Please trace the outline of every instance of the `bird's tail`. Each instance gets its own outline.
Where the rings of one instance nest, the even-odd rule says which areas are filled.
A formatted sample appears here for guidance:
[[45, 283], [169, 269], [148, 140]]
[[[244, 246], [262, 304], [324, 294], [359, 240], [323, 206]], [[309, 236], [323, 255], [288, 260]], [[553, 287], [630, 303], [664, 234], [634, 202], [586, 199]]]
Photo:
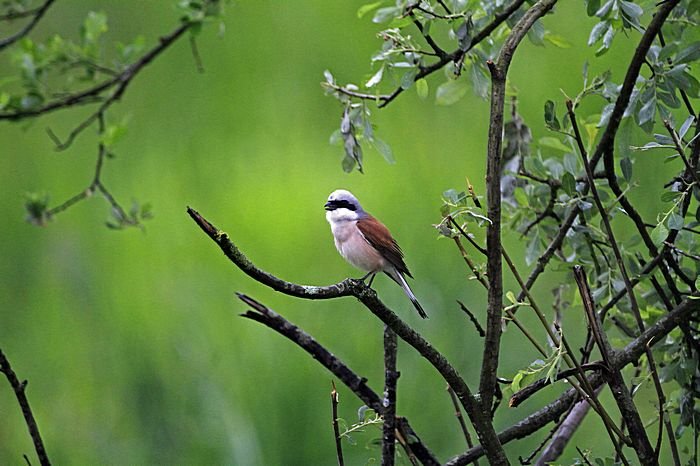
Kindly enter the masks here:
[[389, 276], [401, 286], [405, 293], [411, 301], [419, 314], [424, 319], [428, 318], [428, 316], [418, 301], [404, 277], [403, 274], [395, 269], [393, 269], [389, 272], [386, 272]]

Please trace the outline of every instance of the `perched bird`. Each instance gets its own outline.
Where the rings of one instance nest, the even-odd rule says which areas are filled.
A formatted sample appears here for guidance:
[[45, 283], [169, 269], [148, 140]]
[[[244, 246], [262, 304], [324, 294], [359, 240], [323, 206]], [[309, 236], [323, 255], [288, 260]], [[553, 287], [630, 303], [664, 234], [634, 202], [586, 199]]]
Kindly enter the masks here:
[[364, 210], [354, 195], [348, 191], [340, 189], [331, 193], [325, 205], [326, 217], [331, 227], [336, 247], [343, 258], [359, 269], [368, 272], [361, 280], [371, 276], [369, 286], [378, 272], [384, 272], [400, 285], [415, 307], [422, 318], [427, 318], [427, 315], [419, 303], [405, 279], [405, 275], [412, 277], [403, 259], [403, 253], [387, 228], [379, 221]]

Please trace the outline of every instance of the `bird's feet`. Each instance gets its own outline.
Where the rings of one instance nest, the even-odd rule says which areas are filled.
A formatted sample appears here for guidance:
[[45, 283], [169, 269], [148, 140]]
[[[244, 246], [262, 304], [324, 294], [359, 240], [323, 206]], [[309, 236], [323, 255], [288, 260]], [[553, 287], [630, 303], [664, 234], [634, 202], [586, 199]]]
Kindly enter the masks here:
[[[366, 275], [358, 279], [360, 281], [367, 286], [371, 288], [371, 286], [376, 275], [376, 272], [368, 272]], [[368, 277], [370, 278], [369, 283], [365, 283], [365, 281]]]

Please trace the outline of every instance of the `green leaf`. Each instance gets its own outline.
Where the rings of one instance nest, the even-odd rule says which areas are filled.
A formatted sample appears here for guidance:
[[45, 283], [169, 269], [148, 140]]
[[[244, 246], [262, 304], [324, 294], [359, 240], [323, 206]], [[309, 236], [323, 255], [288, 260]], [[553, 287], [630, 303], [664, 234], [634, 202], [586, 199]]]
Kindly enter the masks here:
[[562, 187], [567, 194], [573, 198], [576, 194], [576, 182], [574, 177], [571, 173], [567, 172], [562, 176]]
[[415, 82], [416, 89], [417, 95], [422, 99], [428, 98], [427, 97], [429, 93], [429, 89], [427, 80], [423, 78], [421, 78]]
[[600, 0], [588, 0], [587, 3], [587, 14], [589, 17], [594, 16], [596, 12], [600, 7]]
[[629, 157], [625, 157], [620, 160], [620, 164], [622, 172], [624, 177], [627, 182], [630, 182], [632, 177], [632, 162], [630, 158]]
[[436, 91], [436, 103], [439, 105], [445, 105], [445, 106], [454, 104], [466, 95], [468, 89], [463, 80], [456, 79], [454, 80], [449, 80], [438, 87]]
[[684, 226], [684, 218], [675, 212], [670, 214], [669, 217], [667, 221], [668, 225], [668, 228], [672, 230], [681, 230]]
[[387, 7], [383, 8], [380, 8], [375, 14], [372, 20], [373, 23], [377, 24], [389, 21], [401, 15], [402, 11], [402, 7]]
[[381, 82], [383, 76], [384, 70], [384, 66], [382, 66], [367, 82], [364, 87], [370, 88]]
[[678, 53], [674, 61], [676, 63], [688, 63], [700, 59], [700, 42], [694, 42], [689, 46]]
[[544, 35], [544, 40], [548, 42], [554, 46], [558, 48], [565, 49], [571, 48], [571, 43], [563, 36], [546, 31]]
[[588, 46], [591, 46], [600, 40], [600, 39], [608, 30], [611, 26], [607, 21], [603, 21], [596, 24], [592, 29], [587, 42]]
[[94, 43], [103, 33], [107, 32], [107, 18], [105, 14], [91, 11], [88, 14], [83, 24], [81, 31], [81, 36], [85, 44], [86, 43]]
[[660, 246], [665, 240], [668, 236], [669, 232], [664, 224], [660, 223], [653, 229], [650, 236], [652, 241], [656, 246]]
[[359, 7], [357, 11], [357, 17], [360, 19], [366, 15], [368, 13], [379, 7], [382, 3], [385, 3], [382, 1], [377, 1], [377, 2], [366, 4]]
[[387, 163], [394, 164], [395, 162], [392, 149], [387, 143], [380, 139], [375, 137], [371, 142], [374, 147], [383, 157]]
[[696, 118], [692, 115], [690, 115], [685, 121], [678, 132], [679, 137], [682, 138], [684, 137], [688, 130], [694, 122]]
[[555, 104], [552, 100], [546, 100], [544, 108], [544, 117], [546, 126], [551, 129], [555, 130], [559, 130], [561, 127], [558, 119], [556, 115]]
[[506, 297], [511, 304], [516, 304], [517, 302], [516, 297], [513, 292], [514, 291], [507, 291], [506, 293]]
[[555, 137], [544, 137], [539, 140], [540, 146], [546, 147], [557, 150], [565, 152], [571, 152], [571, 148], [563, 143], [562, 141]]
[[489, 95], [490, 80], [486, 74], [485, 69], [474, 62], [470, 68], [470, 74], [469, 74], [474, 94], [483, 99], [487, 99]]
[[571, 152], [567, 152], [563, 158], [563, 166], [566, 171], [572, 175], [576, 176], [578, 169], [578, 160], [575, 154]]
[[653, 97], [646, 102], [642, 106], [637, 115], [637, 120], [639, 125], [641, 126], [648, 122], [653, 121], [655, 115], [656, 109], [656, 99]]

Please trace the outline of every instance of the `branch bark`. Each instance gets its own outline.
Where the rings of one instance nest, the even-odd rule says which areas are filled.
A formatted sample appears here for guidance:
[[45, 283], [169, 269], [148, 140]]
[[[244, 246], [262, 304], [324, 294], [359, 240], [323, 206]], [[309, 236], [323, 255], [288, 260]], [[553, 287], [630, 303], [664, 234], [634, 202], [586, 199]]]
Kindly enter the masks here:
[[[344, 363], [319, 343], [310, 335], [283, 317], [252, 298], [239, 293], [237, 297], [252, 308], [240, 316], [259, 322], [284, 336], [303, 349], [333, 374], [361, 400], [370, 408], [383, 416], [385, 408], [380, 397], [366, 384], [367, 379], [359, 376]], [[421, 441], [419, 437], [410, 426], [407, 419], [403, 418], [398, 427], [405, 438], [411, 438], [411, 451], [424, 465], [435, 466], [440, 464], [436, 457]]]
[[221, 248], [224, 253], [237, 267], [257, 281], [285, 294], [306, 299], [329, 299], [344, 296], [354, 296], [385, 324], [389, 327], [403, 340], [419, 352], [436, 369], [455, 392], [473, 424], [481, 442], [485, 447], [488, 457], [492, 464], [509, 464], [491, 422], [489, 410], [482, 409], [481, 403], [475, 398], [465, 381], [447, 359], [419, 334], [405, 323], [378, 298], [376, 293], [359, 280], [347, 279], [342, 282], [324, 287], [300, 285], [284, 281], [256, 267], [230, 240], [227, 234], [219, 230], [192, 208], [188, 208], [188, 213], [201, 229]]
[[394, 466], [395, 448], [396, 410], [396, 397], [397, 383], [399, 376], [396, 368], [397, 360], [397, 339], [396, 335], [389, 327], [385, 327], [384, 332], [384, 351], [385, 383], [383, 404], [385, 408], [383, 415], [384, 422], [383, 427], [382, 454], [382, 466]]
[[25, 393], [27, 384], [27, 380], [20, 382], [9, 361], [0, 349], [0, 371], [4, 374], [13, 390], [21, 409], [39, 461], [42, 466], [50, 466], [50, 461], [48, 456], [36, 421]]
[[503, 122], [507, 72], [516, 49], [534, 23], [543, 16], [556, 4], [557, 0], [541, 0], [528, 10], [514, 27], [502, 47], [496, 62], [488, 62], [492, 82], [490, 120], [488, 139], [486, 179], [487, 201], [487, 215], [490, 221], [486, 234], [487, 256], [487, 274], [489, 281], [486, 332], [479, 389], [483, 408], [490, 411], [495, 391], [500, 347], [503, 301], [502, 261], [501, 256], [501, 203], [500, 178], [503, 132]]
[[[610, 364], [612, 368], [620, 369], [638, 360], [641, 355], [645, 353], [647, 345], [652, 346], [662, 341], [667, 334], [694, 315], [700, 314], [700, 294], [696, 293], [688, 297], [668, 313], [661, 317], [657, 322], [646, 329], [644, 333], [629, 343], [621, 350], [614, 351], [610, 358]], [[514, 440], [526, 437], [538, 431], [544, 426], [557, 419], [571, 407], [577, 400], [577, 391], [571, 388], [552, 402], [508, 428], [498, 434], [499, 440], [504, 445]], [[478, 445], [468, 451], [449, 460], [445, 466], [465, 465], [485, 455], [482, 445]], [[587, 377], [590, 384], [595, 390], [604, 383], [603, 377], [599, 372]]]

